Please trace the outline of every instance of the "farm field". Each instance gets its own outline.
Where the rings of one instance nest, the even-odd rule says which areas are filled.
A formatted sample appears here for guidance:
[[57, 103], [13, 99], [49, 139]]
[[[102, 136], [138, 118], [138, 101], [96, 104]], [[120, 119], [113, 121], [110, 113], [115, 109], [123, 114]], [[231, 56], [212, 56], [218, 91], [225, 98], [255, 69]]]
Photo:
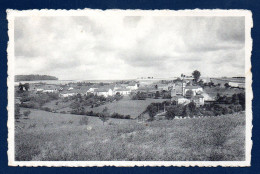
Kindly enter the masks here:
[[116, 113], [125, 115], [129, 115], [132, 117], [130, 118], [135, 118], [139, 116], [140, 114], [144, 112], [149, 104], [154, 103], [161, 102], [169, 100], [170, 99], [154, 99], [148, 98], [145, 100], [131, 100], [130, 97], [126, 96], [124, 96], [123, 99], [120, 100], [112, 103], [108, 103], [104, 105], [102, 105], [98, 107], [93, 108], [89, 107], [88, 106], [87, 111], [92, 111], [96, 113], [101, 113], [105, 107], [107, 107], [110, 114]]
[[[110, 119], [103, 125], [102, 121], [96, 117], [82, 116], [66, 114], [53, 113], [37, 110], [31, 110], [31, 114], [29, 115], [29, 119], [21, 119], [20, 122], [16, 122], [15, 137], [15, 156], [17, 161], [101, 161], [105, 160], [138, 161], [142, 160], [149, 161], [159, 161], [163, 160], [168, 161], [201, 161], [237, 161], [245, 159], [245, 112], [237, 114], [214, 117], [186, 119], [162, 120], [144, 123], [139, 123], [135, 120], [117, 119]], [[88, 117], [88, 124], [80, 124], [82, 119]]]
[[205, 87], [204, 90], [205, 94], [206, 93], [210, 96], [214, 98], [217, 96], [217, 92], [218, 93], [222, 95], [231, 96], [234, 94], [246, 92], [245, 91], [244, 89], [234, 88], [229, 88], [213, 87]]

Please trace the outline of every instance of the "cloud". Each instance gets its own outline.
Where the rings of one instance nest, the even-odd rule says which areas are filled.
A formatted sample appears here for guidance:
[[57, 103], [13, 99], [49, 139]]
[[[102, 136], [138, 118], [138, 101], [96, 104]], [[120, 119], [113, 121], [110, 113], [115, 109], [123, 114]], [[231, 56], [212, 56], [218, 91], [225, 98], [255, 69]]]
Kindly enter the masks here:
[[169, 77], [180, 75], [182, 73], [190, 73], [195, 69], [201, 70], [203, 76], [231, 76], [244, 75], [244, 59], [245, 54], [244, 43], [245, 39], [244, 32], [244, 17], [166, 17], [136, 16], [109, 16], [95, 15], [97, 16], [61, 17], [16, 17], [15, 22], [15, 40], [16, 74], [32, 74], [32, 73], [53, 75], [63, 79], [117, 79], [134, 78], [142, 76]]

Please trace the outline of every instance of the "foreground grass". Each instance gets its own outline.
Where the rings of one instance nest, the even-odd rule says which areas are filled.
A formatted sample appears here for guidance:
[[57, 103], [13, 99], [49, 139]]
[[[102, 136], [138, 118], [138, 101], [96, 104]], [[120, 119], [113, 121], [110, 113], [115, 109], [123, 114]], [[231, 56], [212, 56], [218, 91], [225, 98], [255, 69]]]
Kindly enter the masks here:
[[79, 116], [64, 114], [51, 113], [42, 111], [32, 110], [30, 118], [17, 123], [15, 138], [15, 155], [17, 161], [37, 161], [41, 160], [56, 161], [87, 161], [116, 160], [132, 160], [137, 161], [141, 160], [188, 161], [200, 160], [207, 161], [220, 161], [245, 160], [244, 150], [245, 144], [245, 117], [244, 113], [236, 115], [229, 115], [218, 117], [190, 119], [174, 120], [163, 120], [146, 123], [138, 123], [134, 120], [111, 119], [103, 126], [102, 121], [94, 117], [88, 117], [89, 121], [88, 125], [80, 125], [80, 119], [84, 116]]

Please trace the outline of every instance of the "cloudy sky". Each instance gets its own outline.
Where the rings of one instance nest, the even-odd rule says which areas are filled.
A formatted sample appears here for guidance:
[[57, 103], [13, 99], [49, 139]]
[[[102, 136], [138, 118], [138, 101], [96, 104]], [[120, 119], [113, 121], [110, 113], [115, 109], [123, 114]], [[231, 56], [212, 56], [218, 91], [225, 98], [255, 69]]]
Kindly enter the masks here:
[[203, 76], [244, 76], [245, 48], [245, 38], [244, 17], [182, 17], [116, 16], [91, 16], [87, 17], [15, 17], [15, 62], [16, 74], [43, 74], [55, 76], [62, 80], [80, 80], [103, 79], [130, 79], [149, 76], [158, 77], [171, 77], [178, 76], [182, 73], [189, 75], [195, 69], [199, 70]]

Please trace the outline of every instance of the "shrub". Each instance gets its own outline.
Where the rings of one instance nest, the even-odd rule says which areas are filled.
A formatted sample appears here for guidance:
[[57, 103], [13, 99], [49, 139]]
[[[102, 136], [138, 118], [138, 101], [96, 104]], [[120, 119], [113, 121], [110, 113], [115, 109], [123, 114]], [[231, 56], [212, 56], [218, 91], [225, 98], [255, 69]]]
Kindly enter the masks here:
[[20, 107], [17, 103], [15, 106], [15, 119], [19, 119], [21, 115], [20, 112]]
[[126, 115], [125, 118], [126, 119], [130, 119], [132, 117], [130, 115]]
[[99, 116], [102, 122], [103, 122], [103, 126], [104, 124], [109, 118], [108, 119], [109, 116], [108, 109], [109, 108], [105, 107], [102, 112]]
[[151, 120], [153, 120], [155, 115], [156, 115], [158, 109], [157, 108], [154, 104], [150, 104], [147, 108], [148, 109], [146, 109], [149, 115]]
[[87, 117], [83, 117], [79, 120], [79, 124], [82, 125], [88, 125], [89, 121]]
[[42, 110], [49, 112], [53, 111], [50, 109], [52, 108], [45, 107], [43, 107]]
[[23, 113], [25, 117], [28, 117], [30, 115], [31, 111], [29, 110], [25, 111]]
[[168, 119], [172, 119], [176, 116], [182, 116], [183, 114], [183, 105], [172, 105], [174, 106], [167, 107], [166, 114], [166, 118]]

